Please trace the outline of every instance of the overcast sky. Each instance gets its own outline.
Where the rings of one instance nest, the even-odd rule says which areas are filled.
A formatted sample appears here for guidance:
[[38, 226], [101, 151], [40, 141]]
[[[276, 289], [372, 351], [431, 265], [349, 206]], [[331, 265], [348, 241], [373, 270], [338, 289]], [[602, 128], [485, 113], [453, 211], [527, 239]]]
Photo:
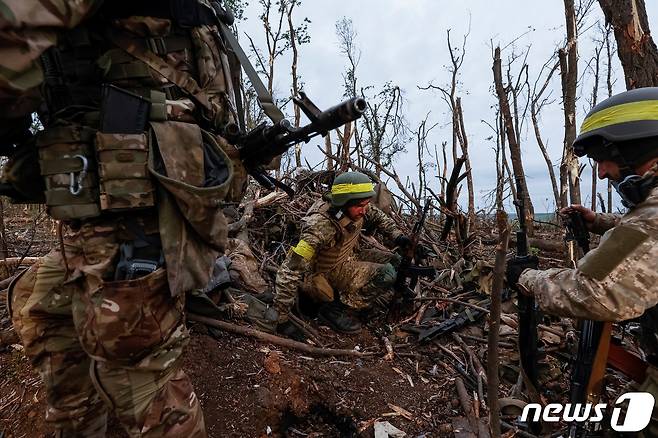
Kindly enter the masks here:
[[[335, 28], [336, 22], [344, 17], [351, 18], [357, 33], [356, 45], [362, 50], [357, 72], [360, 86], [372, 85], [377, 89], [389, 80], [403, 90], [406, 118], [413, 129], [430, 112], [428, 125], [439, 123], [428, 138], [430, 148], [452, 138], [449, 112], [438, 92], [422, 91], [417, 88], [432, 83], [445, 86], [450, 76], [446, 66], [450, 61], [446, 44], [446, 30], [451, 29], [452, 46], [461, 46], [463, 35], [469, 32], [464, 63], [461, 69], [459, 95], [461, 95], [473, 169], [477, 206], [485, 207], [484, 195], [496, 186], [494, 142], [487, 140], [493, 133], [481, 120], [494, 121], [496, 100], [492, 92], [492, 44], [503, 47], [503, 65], [512, 52], [523, 53], [529, 46], [530, 84], [534, 84], [541, 67], [564, 40], [564, 10], [562, 1], [482, 0], [448, 1], [444, 0], [303, 0], [294, 17], [298, 23], [304, 16], [311, 20], [309, 27], [311, 42], [300, 47], [299, 72], [306, 92], [321, 109], [342, 101], [343, 81], [346, 61], [340, 53]], [[545, 163], [536, 144], [531, 124], [527, 124], [521, 138], [529, 190], [537, 212], [549, 211], [553, 205], [553, 198]], [[564, 132], [558, 78], [550, 85], [556, 102], [541, 114], [542, 135], [558, 172]], [[604, 23], [600, 9], [596, 3], [585, 27], [589, 29], [579, 39], [580, 74], [593, 54], [597, 22]], [[264, 35], [258, 16], [260, 7], [255, 0], [251, 1], [239, 30], [252, 36], [259, 46], [264, 47]], [[290, 57], [282, 57], [279, 62], [275, 91], [279, 98], [290, 94]], [[393, 166], [401, 176], [417, 178], [417, 163], [414, 144], [409, 144], [409, 156], [399, 156]], [[590, 108], [591, 84], [586, 83], [578, 104], [577, 126]], [[312, 165], [323, 159], [316, 147], [320, 140], [305, 145], [304, 155]], [[658, 1], [646, 0], [651, 29], [658, 29]], [[624, 89], [623, 71], [615, 55], [613, 71], [616, 93]], [[590, 182], [588, 165], [584, 172], [583, 199], [589, 203]], [[601, 99], [608, 96], [603, 84], [600, 91]], [[606, 199], [604, 184], [600, 183], [599, 190]]]

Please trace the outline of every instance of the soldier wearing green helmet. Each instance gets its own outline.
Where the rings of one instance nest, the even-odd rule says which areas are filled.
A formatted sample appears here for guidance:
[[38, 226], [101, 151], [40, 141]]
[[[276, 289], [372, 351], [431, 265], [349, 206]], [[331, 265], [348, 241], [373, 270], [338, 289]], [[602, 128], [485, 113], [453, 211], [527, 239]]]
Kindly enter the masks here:
[[[571, 210], [580, 212], [591, 232], [603, 235], [599, 246], [582, 258], [575, 269], [554, 268], [542, 271], [528, 265], [509, 263], [507, 274], [508, 283], [517, 287], [520, 292], [534, 295], [542, 310], [555, 315], [599, 321], [622, 321], [639, 318], [641, 329], [641, 342], [649, 363], [645, 380], [639, 389], [651, 393], [658, 401], [658, 306], [658, 88], [652, 87], [626, 91], [603, 101], [592, 109], [583, 122], [580, 134], [574, 143], [574, 151], [579, 156], [586, 156], [598, 163], [598, 176], [612, 181], [628, 210], [623, 216], [595, 212], [580, 205], [569, 206], [564, 212]], [[658, 409], [654, 409], [654, 415], [648, 427], [636, 435], [642, 437], [658, 436]]]
[[399, 248], [409, 245], [410, 241], [387, 215], [369, 202], [375, 194], [373, 184], [368, 176], [359, 172], [345, 172], [335, 178], [330, 193], [311, 207], [303, 221], [300, 239], [291, 250], [277, 274], [273, 310], [268, 317], [276, 325], [278, 332], [295, 337], [295, 328], [288, 320], [288, 316], [300, 293], [316, 305], [320, 320], [340, 332], [355, 332], [361, 328], [360, 322], [352, 315], [352, 310], [371, 308], [377, 298], [386, 300], [392, 297], [391, 289], [396, 277], [396, 255], [391, 252], [372, 251], [355, 254], [362, 228], [376, 229]]

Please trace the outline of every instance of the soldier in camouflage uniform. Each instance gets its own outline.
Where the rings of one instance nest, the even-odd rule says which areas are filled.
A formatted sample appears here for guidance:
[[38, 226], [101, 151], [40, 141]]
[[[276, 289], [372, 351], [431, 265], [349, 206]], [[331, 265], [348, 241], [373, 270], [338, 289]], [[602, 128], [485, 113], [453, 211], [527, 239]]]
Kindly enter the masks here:
[[[33, 366], [39, 371], [46, 390], [46, 421], [63, 437], [104, 437], [108, 411], [112, 409], [131, 437], [205, 437], [206, 433], [200, 405], [190, 381], [181, 368], [181, 353], [188, 340], [183, 311], [185, 291], [206, 286], [217, 255], [223, 252], [227, 235], [226, 222], [218, 205], [229, 196], [239, 197], [244, 180], [232, 177], [244, 173], [234, 148], [218, 135], [227, 123], [236, 121], [229, 60], [218, 25], [219, 12], [206, 0], [172, 0], [123, 2], [95, 0], [0, 0], [0, 103], [0, 155], [9, 156], [0, 190], [20, 201], [45, 203], [51, 216], [60, 221], [59, 246], [10, 285], [10, 313]], [[34, 134], [29, 130], [34, 111], [38, 113], [44, 129]]]
[[392, 220], [376, 207], [368, 204], [375, 194], [372, 183], [366, 175], [358, 172], [347, 172], [336, 177], [327, 201], [321, 201], [312, 206], [305, 218], [299, 242], [291, 250], [277, 274], [274, 307], [278, 314], [276, 320], [280, 332], [286, 333], [293, 330], [288, 320], [288, 315], [297, 298], [298, 291], [320, 304], [318, 312], [321, 319], [335, 329], [344, 332], [352, 332], [360, 330], [360, 323], [349, 315], [348, 309], [365, 309], [371, 307], [377, 297], [385, 299], [392, 296], [390, 289], [396, 279], [395, 254], [378, 251], [363, 252], [357, 256], [355, 252], [362, 228], [378, 230], [398, 246], [410, 245], [409, 238], [403, 235]]
[[[535, 266], [511, 262], [508, 267], [508, 283], [517, 285], [521, 292], [534, 295], [542, 310], [555, 315], [601, 321], [622, 321], [640, 317], [643, 344], [650, 363], [647, 381], [642, 385], [641, 390], [652, 392], [658, 402], [658, 338], [656, 334], [658, 317], [658, 203], [658, 88], [644, 88], [625, 92], [607, 99], [594, 107], [583, 122], [581, 133], [574, 143], [574, 150], [580, 156], [585, 155], [598, 162], [599, 178], [611, 178], [628, 210], [622, 217], [595, 212], [581, 206], [570, 207], [580, 212], [592, 232], [603, 235], [599, 245], [579, 261], [576, 269], [555, 268], [543, 271], [537, 270]], [[647, 436], [658, 436], [658, 418], [655, 409], [652, 423], [643, 433]]]

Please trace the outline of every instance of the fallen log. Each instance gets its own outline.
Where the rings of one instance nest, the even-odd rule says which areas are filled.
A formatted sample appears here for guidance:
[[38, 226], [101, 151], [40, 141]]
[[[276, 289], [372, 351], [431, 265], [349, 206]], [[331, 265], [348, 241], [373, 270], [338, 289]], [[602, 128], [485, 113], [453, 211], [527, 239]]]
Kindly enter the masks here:
[[195, 321], [232, 333], [255, 338], [261, 340], [277, 345], [301, 351], [309, 355], [320, 356], [340, 356], [363, 357], [373, 356], [376, 353], [366, 353], [345, 349], [335, 349], [314, 347], [307, 344], [280, 337], [251, 328], [245, 327], [192, 313], [188, 313], [187, 318], [191, 321]]
[[[557, 252], [563, 252], [566, 248], [565, 244], [563, 240], [544, 239], [536, 238], [528, 238], [528, 245], [544, 251]], [[482, 243], [485, 245], [497, 245], [499, 242], [499, 238], [496, 234], [489, 239], [482, 239]], [[510, 247], [516, 245], [516, 238], [512, 235], [511, 235], [508, 242]]]

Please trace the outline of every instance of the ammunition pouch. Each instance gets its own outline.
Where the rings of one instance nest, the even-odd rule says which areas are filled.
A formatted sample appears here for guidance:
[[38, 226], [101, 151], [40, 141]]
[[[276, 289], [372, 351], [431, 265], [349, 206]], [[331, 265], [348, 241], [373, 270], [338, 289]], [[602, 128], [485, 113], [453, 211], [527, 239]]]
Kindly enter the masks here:
[[45, 183], [45, 202], [52, 217], [60, 220], [83, 219], [99, 216], [103, 212], [120, 212], [138, 208], [146, 208], [154, 205], [154, 188], [147, 169], [149, 144], [147, 134], [110, 134], [98, 132], [90, 128], [77, 125], [55, 126], [37, 134], [37, 143], [41, 173]]
[[328, 281], [325, 275], [321, 273], [314, 273], [307, 278], [302, 285], [301, 291], [317, 302], [324, 303], [333, 302], [335, 297], [334, 289]]
[[154, 188], [147, 169], [148, 155], [148, 143], [146, 134], [109, 134], [98, 132], [96, 136], [96, 145], [100, 192], [100, 208], [104, 211], [123, 211], [129, 209], [150, 207], [154, 205]]
[[90, 218], [100, 215], [100, 206], [98, 200], [98, 180], [96, 156], [93, 146], [95, 133], [93, 129], [76, 125], [62, 125], [50, 127], [38, 133], [36, 141], [39, 153], [39, 163], [45, 183], [45, 200], [50, 214], [53, 218], [62, 220]]

